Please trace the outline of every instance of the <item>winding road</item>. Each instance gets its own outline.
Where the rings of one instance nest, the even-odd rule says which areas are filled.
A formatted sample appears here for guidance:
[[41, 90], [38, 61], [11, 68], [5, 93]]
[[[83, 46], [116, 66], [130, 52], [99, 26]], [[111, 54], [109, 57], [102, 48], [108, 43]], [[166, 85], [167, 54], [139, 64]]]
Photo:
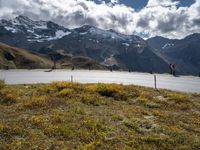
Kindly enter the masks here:
[[[101, 71], [93, 70], [95, 71], [83, 70], [73, 70], [75, 71], [67, 70], [55, 70], [51, 72], [48, 72], [44, 70], [0, 70], [0, 80], [5, 80], [6, 84], [29, 84], [44, 83], [48, 83], [54, 81], [69, 81], [73, 80], [74, 82], [85, 83], [114, 83], [128, 85], [132, 84], [137, 85], [149, 87], [153, 87], [155, 86], [154, 81], [154, 74], [143, 73], [133, 72], [132, 73], [126, 72], [119, 72]], [[189, 76], [184, 76], [176, 77], [166, 74], [155, 74], [157, 79], [157, 88], [167, 89], [177, 91], [197, 93], [200, 93], [200, 79], [199, 77]]]

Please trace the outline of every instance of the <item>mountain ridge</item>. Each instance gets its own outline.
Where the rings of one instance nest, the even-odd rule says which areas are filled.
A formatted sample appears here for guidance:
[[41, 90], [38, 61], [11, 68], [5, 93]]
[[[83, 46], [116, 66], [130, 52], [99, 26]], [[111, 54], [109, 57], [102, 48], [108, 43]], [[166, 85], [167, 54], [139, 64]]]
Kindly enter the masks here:
[[[17, 47], [40, 53], [47, 55], [52, 52], [58, 52], [62, 51], [63, 55], [68, 55], [74, 57], [83, 57], [90, 58], [94, 60], [99, 64], [106, 66], [115, 66], [122, 70], [128, 70], [146, 72], [152, 72], [165, 73], [169, 72], [168, 64], [173, 62], [182, 65], [182, 64], [175, 60], [179, 60], [178, 55], [178, 50], [173, 51], [172, 47], [177, 46], [173, 43], [179, 43], [178, 49], [185, 48], [185, 42], [189, 45], [194, 41], [195, 37], [198, 37], [198, 34], [189, 36], [185, 38], [185, 41], [181, 42], [183, 40], [172, 40], [162, 37], [158, 37], [152, 38], [145, 40], [138, 36], [134, 35], [127, 35], [119, 33], [111, 29], [107, 30], [100, 29], [96, 27], [88, 25], [73, 29], [68, 29], [50, 21], [34, 21], [27, 17], [19, 16], [12, 20], [0, 20], [0, 42], [16, 47]], [[187, 69], [183, 69], [177, 68], [178, 73], [183, 74], [197, 74], [199, 69], [198, 64], [199, 66], [198, 59], [194, 58], [196, 62], [190, 63], [190, 62], [183, 65], [189, 65]], [[179, 61], [191, 61], [185, 58]], [[172, 52], [160, 52], [163, 51], [172, 51]], [[197, 49], [194, 53], [198, 54]], [[186, 49], [184, 53], [188, 53]], [[154, 41], [155, 43], [151, 42]], [[173, 53], [175, 54], [168, 54]]]
[[[200, 72], [200, 33], [196, 33], [186, 37], [183, 39], [178, 39], [180, 40], [174, 39], [170, 39], [159, 37], [155, 37], [147, 40], [148, 45], [150, 45], [158, 55], [159, 55], [169, 63], [175, 63], [177, 66], [177, 71], [182, 74], [187, 74], [198, 75]], [[163, 48], [163, 43], [171, 43], [171, 46]]]

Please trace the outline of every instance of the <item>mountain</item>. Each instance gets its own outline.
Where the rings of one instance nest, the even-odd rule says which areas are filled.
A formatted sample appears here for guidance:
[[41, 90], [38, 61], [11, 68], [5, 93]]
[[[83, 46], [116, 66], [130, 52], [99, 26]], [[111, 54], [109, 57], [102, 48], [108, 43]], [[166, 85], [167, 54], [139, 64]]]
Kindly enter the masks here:
[[0, 43], [0, 67], [1, 69], [10, 68], [16, 69], [28, 68], [26, 69], [35, 68], [50, 68], [53, 64], [53, 62], [44, 56], [37, 54], [32, 53], [27, 51], [26, 50], [13, 47], [6, 45], [2, 43]]
[[197, 75], [200, 71], [200, 34], [198, 33], [185, 37], [185, 38], [180, 40], [176, 39], [169, 39], [161, 37], [155, 37], [147, 40], [148, 45], [153, 48], [154, 48], [154, 52], [156, 53], [167, 62], [170, 63], [175, 63], [177, 67], [177, 71], [182, 74], [188, 74]]
[[68, 29], [49, 21], [34, 21], [28, 18], [29, 17], [20, 16], [10, 20], [0, 20], [0, 42], [1, 42], [17, 47], [30, 50], [38, 53], [47, 54], [54, 52], [58, 52], [62, 51], [63, 54], [73, 57], [80, 57], [89, 58], [102, 66], [115, 66], [120, 69], [125, 70], [141, 71], [147, 72], [151, 71], [156, 72], [164, 72], [168, 71], [168, 64], [150, 48], [148, 46], [145, 40], [137, 36], [133, 35], [126, 35], [118, 33], [113, 30], [104, 30], [91, 26], [87, 25], [74, 29]]
[[5, 33], [11, 33], [14, 35], [20, 35], [24, 38], [25, 38], [27, 42], [43, 42], [47, 41], [54, 40], [61, 38], [66, 35], [70, 34], [70, 32], [69, 30], [50, 21], [47, 22], [43, 21], [33, 21], [27, 17], [23, 16], [19, 16], [11, 20], [2, 20], [0, 21], [0, 25], [4, 32]]
[[[16, 48], [2, 43], [0, 43], [0, 68], [3, 69], [9, 68], [14, 69], [30, 69], [47, 68], [51, 68], [54, 64], [54, 59], [53, 59], [48, 55], [41, 54], [33, 52], [28, 51], [23, 49]], [[107, 68], [99, 64], [95, 61], [90, 58], [86, 57], [73, 57], [66, 55], [64, 55], [60, 52], [53, 52], [53, 54], [52, 54], [55, 59], [55, 57], [57, 58], [56, 63], [56, 67], [59, 68], [70, 68], [75, 67], [75, 69], [79, 68], [80, 69], [105, 69]]]

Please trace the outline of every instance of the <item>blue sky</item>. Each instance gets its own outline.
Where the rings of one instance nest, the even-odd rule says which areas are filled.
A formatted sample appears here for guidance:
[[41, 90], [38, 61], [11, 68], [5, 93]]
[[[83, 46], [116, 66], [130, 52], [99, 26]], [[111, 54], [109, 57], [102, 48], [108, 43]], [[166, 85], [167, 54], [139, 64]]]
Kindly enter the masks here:
[[[128, 6], [130, 6], [136, 9], [138, 9], [142, 8], [146, 6], [148, 2], [148, 0], [121, 0], [121, 3], [123, 3]], [[180, 4], [180, 6], [190, 6], [193, 2], [194, 4], [194, 0], [179, 0]]]
[[[124, 5], [129, 6], [137, 10], [139, 10], [147, 5], [148, 1], [149, 0], [120, 0], [118, 1], [122, 4], [126, 4]], [[195, 0], [175, 0], [180, 2], [180, 5], [178, 6], [189, 6], [195, 2]], [[96, 3], [100, 3], [98, 2], [102, 0], [95, 0]], [[103, 0], [106, 2], [110, 2], [110, 0]]]

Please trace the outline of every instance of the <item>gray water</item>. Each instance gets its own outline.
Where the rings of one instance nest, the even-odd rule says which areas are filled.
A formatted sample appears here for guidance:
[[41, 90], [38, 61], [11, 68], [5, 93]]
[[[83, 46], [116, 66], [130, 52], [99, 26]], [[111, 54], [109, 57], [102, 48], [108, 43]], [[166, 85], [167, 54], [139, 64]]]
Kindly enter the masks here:
[[[142, 73], [133, 72], [135, 73], [123, 72], [98, 71], [78, 70], [73, 70], [75, 71], [67, 70], [58, 70], [50, 72], [45, 72], [45, 70], [10, 70], [6, 71], [4, 70], [0, 70], [0, 78], [1, 80], [5, 80], [6, 84], [27, 84], [44, 83], [48, 83], [54, 81], [71, 81], [72, 77], [74, 82], [85, 83], [114, 83], [128, 85], [132, 84], [137, 85], [139, 85], [149, 87], [154, 87], [154, 74]], [[170, 75], [164, 74], [156, 74], [157, 80], [157, 88], [160, 88], [173, 90], [178, 91], [189, 92], [200, 93], [200, 77], [186, 76], [174, 77]]]

